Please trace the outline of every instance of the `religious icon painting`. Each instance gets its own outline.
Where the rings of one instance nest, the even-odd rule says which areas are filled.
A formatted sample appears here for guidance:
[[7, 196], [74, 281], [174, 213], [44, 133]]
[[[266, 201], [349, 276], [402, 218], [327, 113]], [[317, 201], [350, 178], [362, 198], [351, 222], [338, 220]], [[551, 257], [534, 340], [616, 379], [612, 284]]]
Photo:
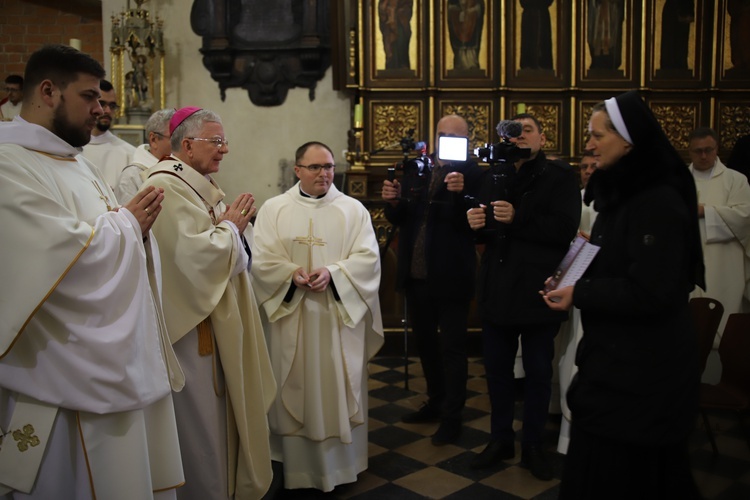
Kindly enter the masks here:
[[506, 4], [505, 17], [510, 28], [506, 34], [505, 53], [508, 84], [514, 86], [559, 87], [569, 80], [570, 70], [570, 4], [561, 0], [508, 0]]
[[717, 82], [719, 87], [736, 87], [741, 86], [746, 89], [750, 83], [750, 0], [719, 0], [719, 6], [716, 32], [720, 43], [720, 49], [717, 67]]
[[710, 48], [706, 46], [706, 28], [710, 28], [710, 22], [705, 22], [714, 16], [709, 10], [711, 6], [705, 0], [656, 0], [649, 3], [647, 9], [647, 28], [650, 35], [645, 39], [646, 77], [649, 86], [671, 88], [678, 84], [681, 88], [692, 87], [705, 87], [710, 76]]
[[640, 54], [642, 27], [641, 18], [643, 3], [632, 0], [586, 0], [575, 5], [582, 10], [578, 27], [578, 48], [577, 73], [581, 87], [612, 87], [637, 86], [639, 79], [640, 69], [635, 62], [638, 58], [633, 54]]
[[439, 66], [438, 79], [441, 86], [459, 86], [464, 87], [492, 85], [496, 77], [497, 51], [495, 46], [492, 42], [497, 36], [494, 30], [501, 26], [496, 21], [498, 2], [483, 0], [441, 0], [439, 8], [434, 11], [435, 25], [441, 27], [435, 31], [438, 38], [436, 45], [436, 60]]
[[423, 86], [425, 82], [425, 47], [424, 40], [429, 28], [426, 22], [427, 9], [422, 0], [378, 0], [368, 3], [367, 27], [368, 41], [365, 48], [371, 53], [366, 59], [369, 63], [365, 73], [369, 84], [375, 87], [393, 86], [396, 81], [398, 86]]

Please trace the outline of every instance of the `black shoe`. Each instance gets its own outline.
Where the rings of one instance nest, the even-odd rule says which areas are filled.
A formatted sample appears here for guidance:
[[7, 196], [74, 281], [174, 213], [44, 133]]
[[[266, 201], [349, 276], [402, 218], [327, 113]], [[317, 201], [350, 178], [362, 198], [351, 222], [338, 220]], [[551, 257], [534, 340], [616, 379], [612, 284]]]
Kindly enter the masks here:
[[471, 460], [470, 464], [470, 468], [475, 469], [484, 469], [496, 464], [503, 460], [508, 460], [514, 458], [515, 454], [514, 441], [491, 440], [483, 451]]
[[431, 441], [433, 445], [438, 446], [455, 443], [458, 439], [461, 433], [462, 422], [459, 420], [446, 420], [441, 423], [438, 429], [432, 437]]
[[418, 423], [438, 421], [440, 417], [440, 411], [434, 406], [424, 403], [418, 411], [406, 414], [401, 417], [401, 421], [405, 423]]
[[541, 446], [539, 445], [527, 445], [523, 447], [521, 464], [529, 469], [532, 475], [541, 480], [547, 481], [553, 478], [552, 468]]

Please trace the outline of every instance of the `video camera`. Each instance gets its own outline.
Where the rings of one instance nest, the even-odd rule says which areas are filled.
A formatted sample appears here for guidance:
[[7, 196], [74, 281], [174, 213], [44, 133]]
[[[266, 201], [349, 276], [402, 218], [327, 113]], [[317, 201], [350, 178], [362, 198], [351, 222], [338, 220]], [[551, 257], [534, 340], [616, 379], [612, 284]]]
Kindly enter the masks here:
[[[407, 135], [400, 140], [399, 144], [402, 148], [403, 160], [395, 165], [395, 169], [404, 171], [404, 176], [414, 176], [421, 177], [425, 176], [431, 172], [433, 165], [432, 159], [427, 154], [427, 144], [424, 142], [415, 142], [413, 135], [415, 129], [408, 129], [406, 133]], [[409, 154], [413, 151], [418, 151], [417, 157], [409, 158]]]
[[[504, 225], [494, 220], [489, 202], [494, 201], [509, 201], [512, 178], [515, 174], [515, 162], [521, 159], [530, 158], [531, 148], [519, 148], [511, 139], [518, 137], [522, 134], [523, 128], [521, 123], [511, 120], [503, 120], [498, 124], [496, 129], [501, 140], [499, 143], [475, 149], [474, 154], [482, 161], [490, 164], [489, 178], [491, 179], [491, 184], [484, 193], [488, 198], [482, 201], [488, 205], [484, 232], [489, 233], [496, 232], [500, 234], [504, 233]], [[479, 200], [472, 199], [466, 201], [473, 207], [479, 207]]]
[[487, 144], [483, 147], [475, 148], [474, 153], [481, 161], [488, 163], [492, 166], [497, 163], [514, 163], [521, 159], [530, 158], [531, 149], [527, 148], [520, 148], [510, 140], [520, 136], [523, 129], [521, 123], [511, 120], [502, 120], [497, 126], [497, 131], [502, 141], [495, 144]]
[[[396, 177], [396, 169], [403, 172], [401, 195], [402, 198], [408, 200], [416, 200], [429, 185], [430, 177], [433, 165], [432, 159], [427, 154], [427, 145], [423, 142], [415, 142], [413, 137], [414, 129], [408, 129], [405, 136], [397, 143], [402, 147], [403, 160], [397, 163], [387, 171], [387, 179], [392, 182]], [[408, 157], [413, 150], [418, 152], [416, 157], [410, 158]]]

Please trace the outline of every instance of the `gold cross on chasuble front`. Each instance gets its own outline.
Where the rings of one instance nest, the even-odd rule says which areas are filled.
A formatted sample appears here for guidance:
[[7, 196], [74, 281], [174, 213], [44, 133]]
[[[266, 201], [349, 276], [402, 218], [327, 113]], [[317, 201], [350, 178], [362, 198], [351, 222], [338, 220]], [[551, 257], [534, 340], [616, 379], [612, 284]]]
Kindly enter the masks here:
[[316, 238], [313, 234], [313, 221], [311, 218], [309, 221], [309, 230], [307, 236], [300, 236], [296, 237], [293, 241], [300, 244], [308, 246], [308, 259], [307, 272], [310, 273], [312, 265], [312, 246], [325, 246], [326, 243], [320, 238]]

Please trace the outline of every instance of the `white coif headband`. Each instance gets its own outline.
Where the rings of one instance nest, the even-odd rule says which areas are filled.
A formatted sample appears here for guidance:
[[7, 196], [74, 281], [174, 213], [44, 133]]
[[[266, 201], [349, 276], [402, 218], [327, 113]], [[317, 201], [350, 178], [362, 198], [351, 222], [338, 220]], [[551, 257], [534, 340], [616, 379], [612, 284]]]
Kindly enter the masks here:
[[613, 97], [604, 101], [605, 103], [606, 109], [613, 124], [618, 133], [630, 144], [632, 145], [633, 141], [630, 136], [615, 98]]

